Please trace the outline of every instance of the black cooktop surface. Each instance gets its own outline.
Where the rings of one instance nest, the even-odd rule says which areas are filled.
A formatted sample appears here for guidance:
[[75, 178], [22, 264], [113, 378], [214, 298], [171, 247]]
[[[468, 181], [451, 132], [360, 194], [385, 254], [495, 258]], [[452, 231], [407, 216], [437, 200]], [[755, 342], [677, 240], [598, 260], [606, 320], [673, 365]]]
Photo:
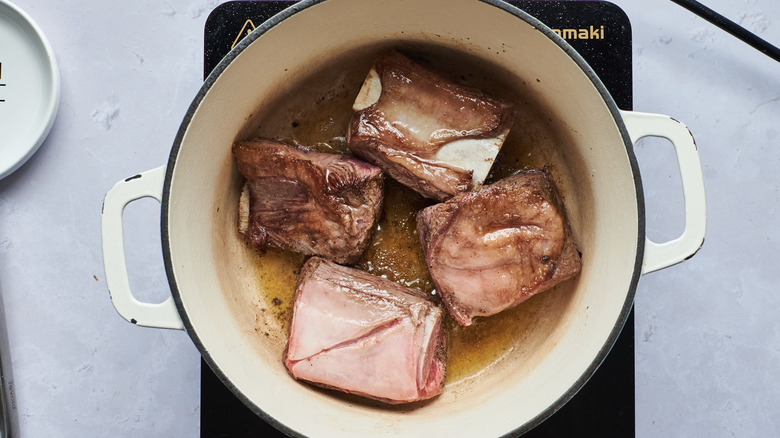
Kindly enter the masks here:
[[[562, 35], [586, 60], [599, 76], [620, 108], [626, 110], [632, 110], [632, 58], [630, 22], [621, 9], [612, 3], [597, 1], [509, 1], [552, 28], [560, 30]], [[547, 420], [522, 436], [531, 438], [540, 437], [633, 437], [635, 428], [634, 371], [634, 318], [632, 310], [621, 334], [609, 355], [590, 380], [577, 395]], [[201, 361], [201, 438], [283, 437], [284, 435], [262, 420], [233, 395], [213, 373], [206, 363]], [[217, 7], [208, 18], [205, 28], [204, 79], [233, 46], [256, 27], [295, 1], [242, 1], [225, 3]]]

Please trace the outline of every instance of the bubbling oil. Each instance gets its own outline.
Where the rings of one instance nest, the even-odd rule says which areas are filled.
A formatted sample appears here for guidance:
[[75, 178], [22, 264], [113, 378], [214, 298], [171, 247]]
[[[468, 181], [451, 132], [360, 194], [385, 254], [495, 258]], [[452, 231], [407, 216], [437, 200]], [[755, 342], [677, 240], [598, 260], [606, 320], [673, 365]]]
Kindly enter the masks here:
[[[384, 277], [405, 286], [418, 289], [435, 296], [434, 285], [429, 274], [416, 230], [416, 214], [423, 208], [434, 203], [388, 177], [385, 186], [384, 211], [367, 250], [356, 266], [372, 274]], [[285, 98], [252, 134], [256, 137], [274, 138], [292, 144], [300, 144], [322, 152], [350, 154], [344, 135], [352, 113], [351, 107], [363, 79], [362, 74], [338, 77], [336, 88], [312, 99]], [[461, 326], [445, 313], [445, 325], [448, 346], [447, 385], [466, 381], [481, 374], [517, 349], [529, 348], [523, 345], [524, 333], [530, 330], [543, 312], [544, 300], [533, 297], [520, 305], [488, 318], [476, 317], [470, 327]], [[519, 109], [517, 121], [511, 130], [491, 170], [486, 184], [520, 171], [549, 165], [551, 159], [543, 146], [550, 143], [548, 126], [536, 110], [526, 112], [531, 103], [510, 97]], [[304, 256], [270, 248], [256, 257], [255, 273], [265, 288], [260, 299], [265, 309], [270, 309], [283, 331], [289, 332], [297, 276], [305, 260]], [[498, 97], [507, 98], [489, 89], [487, 78], [481, 76], [470, 84], [479, 87]], [[460, 75], [466, 79], [474, 75]]]

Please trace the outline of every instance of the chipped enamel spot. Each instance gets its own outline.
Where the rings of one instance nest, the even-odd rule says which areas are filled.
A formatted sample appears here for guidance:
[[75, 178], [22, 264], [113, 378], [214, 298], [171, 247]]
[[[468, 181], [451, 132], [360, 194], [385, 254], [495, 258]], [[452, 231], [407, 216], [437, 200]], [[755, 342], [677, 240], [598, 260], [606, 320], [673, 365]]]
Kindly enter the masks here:
[[499, 151], [508, 133], [509, 129], [507, 129], [497, 136], [492, 138], [476, 139], [472, 138], [456, 140], [446, 144], [439, 149], [434, 157], [436, 161], [444, 162], [450, 165], [464, 169], [473, 171], [472, 182], [472, 188], [476, 188], [480, 187], [486, 178]]
[[372, 67], [367, 76], [352, 107], [354, 111], [360, 111], [373, 105], [379, 100], [382, 90], [381, 80], [376, 70]]

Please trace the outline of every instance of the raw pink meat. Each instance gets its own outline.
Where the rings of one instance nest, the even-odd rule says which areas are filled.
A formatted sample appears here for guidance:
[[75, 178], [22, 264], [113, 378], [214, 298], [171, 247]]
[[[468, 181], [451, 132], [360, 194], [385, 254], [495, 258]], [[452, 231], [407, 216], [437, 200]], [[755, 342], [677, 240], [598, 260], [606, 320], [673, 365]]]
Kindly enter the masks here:
[[293, 377], [321, 386], [394, 404], [425, 400], [441, 393], [445, 372], [446, 351], [441, 309], [421, 292], [359, 270], [338, 265], [318, 257], [311, 257], [304, 266], [298, 280], [289, 340], [284, 362]]

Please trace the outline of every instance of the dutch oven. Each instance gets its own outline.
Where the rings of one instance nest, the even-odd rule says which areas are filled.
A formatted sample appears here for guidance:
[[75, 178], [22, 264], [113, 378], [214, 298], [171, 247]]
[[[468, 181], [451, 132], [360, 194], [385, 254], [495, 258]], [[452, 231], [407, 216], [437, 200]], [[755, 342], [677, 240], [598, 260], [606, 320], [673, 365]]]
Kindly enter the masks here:
[[[682, 261], [693, 255], [702, 244], [705, 231], [704, 187], [698, 155], [692, 136], [683, 124], [667, 116], [621, 111], [591, 68], [564, 40], [532, 16], [503, 2], [492, 0], [305, 0], [278, 14], [241, 41], [209, 75], [183, 119], [166, 165], [118, 182], [106, 195], [102, 223], [103, 247], [107, 284], [115, 307], [124, 318], [138, 325], [185, 330], [216, 374], [251, 410], [290, 436], [345, 437], [388, 436], [501, 436], [522, 434], [562, 407], [588, 380], [609, 352], [630, 312], [640, 276]], [[536, 314], [518, 335], [518, 348], [510, 349], [490, 366], [462, 381], [448, 383], [439, 397], [419, 405], [386, 407], [335, 394], [292, 380], [281, 361], [288, 333], [263, 303], [267, 286], [258, 274], [257, 254], [244, 243], [236, 231], [237, 199], [242, 181], [231, 159], [231, 144], [252, 135], [286, 100], [338, 95], [364, 76], [374, 56], [384, 49], [410, 51], [444, 65], [466, 66], [482, 73], [520, 105], [533, 141], [552, 145], [543, 153], [559, 183], [583, 262], [581, 274], [555, 291], [534, 297]], [[685, 230], [679, 238], [658, 244], [646, 238], [642, 182], [633, 149], [636, 141], [646, 135], [668, 138], [676, 150], [685, 199]], [[161, 240], [172, 297], [157, 305], [135, 300], [129, 286], [122, 236], [122, 210], [130, 201], [149, 196], [161, 201]]]

